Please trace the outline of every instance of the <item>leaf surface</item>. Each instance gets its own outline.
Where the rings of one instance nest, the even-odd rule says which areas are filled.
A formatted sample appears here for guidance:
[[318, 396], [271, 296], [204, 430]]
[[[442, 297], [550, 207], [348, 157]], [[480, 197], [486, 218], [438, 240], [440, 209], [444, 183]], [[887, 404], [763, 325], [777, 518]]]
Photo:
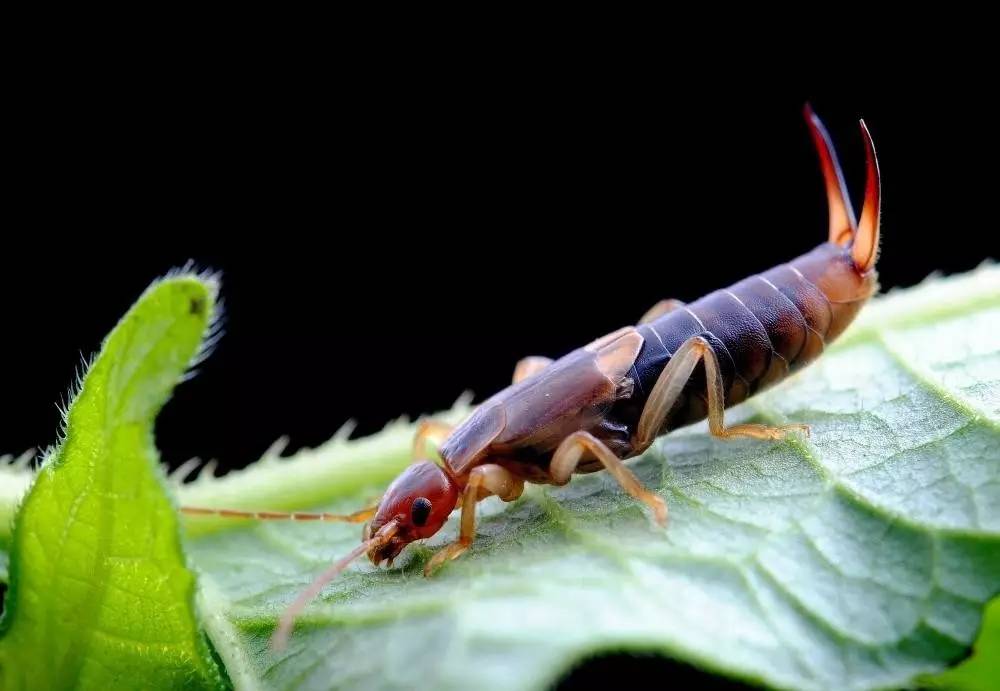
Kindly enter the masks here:
[[[509, 506], [490, 498], [480, 508], [479, 534], [472, 550], [430, 580], [420, 570], [433, 551], [456, 537], [455, 519], [426, 545], [412, 545], [389, 571], [358, 561], [306, 612], [287, 651], [274, 655], [266, 645], [279, 611], [326, 565], [358, 544], [358, 526], [274, 523], [191, 526], [190, 553], [205, 578], [204, 608], [216, 615], [205, 623], [238, 688], [413, 688], [542, 689], [587, 655], [608, 651], [658, 652], [733, 677], [780, 687], [861, 689], [905, 685], [963, 659], [977, 634], [984, 605], [1000, 588], [1000, 273], [988, 266], [962, 277], [935, 281], [877, 300], [824, 358], [782, 385], [727, 413], [728, 421], [806, 422], [813, 435], [777, 443], [713, 440], [702, 424], [668, 435], [632, 464], [640, 478], [669, 501], [671, 526], [663, 532], [603, 473], [578, 477], [564, 489], [533, 486]], [[320, 503], [336, 511], [357, 508], [406, 461], [410, 429], [397, 425], [379, 437], [326, 447], [183, 488], [184, 503], [251, 508], [304, 508]]]

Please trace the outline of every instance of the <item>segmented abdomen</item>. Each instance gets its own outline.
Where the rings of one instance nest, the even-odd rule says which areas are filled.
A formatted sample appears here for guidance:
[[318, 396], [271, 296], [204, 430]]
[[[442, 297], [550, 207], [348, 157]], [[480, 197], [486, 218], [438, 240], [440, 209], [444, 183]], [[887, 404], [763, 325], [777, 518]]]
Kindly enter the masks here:
[[[842, 300], [847, 257], [839, 247], [825, 245], [797, 259], [746, 279], [726, 289], [717, 291], [638, 328], [646, 341], [631, 372], [636, 390], [632, 399], [618, 411], [627, 424], [635, 425], [651, 389], [672, 355], [689, 337], [701, 335], [710, 343], [718, 358], [728, 407], [785, 378], [790, 373], [814, 360], [854, 317], [864, 299]], [[663, 431], [702, 419], [706, 413], [704, 369], [699, 364]]]

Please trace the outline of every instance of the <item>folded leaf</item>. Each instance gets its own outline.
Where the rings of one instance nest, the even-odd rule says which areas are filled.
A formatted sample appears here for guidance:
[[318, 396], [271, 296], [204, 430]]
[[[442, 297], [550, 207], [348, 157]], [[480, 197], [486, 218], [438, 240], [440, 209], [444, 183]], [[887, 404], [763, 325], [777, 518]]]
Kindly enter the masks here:
[[197, 352], [214, 313], [215, 283], [207, 278], [177, 274], [153, 285], [111, 332], [68, 410], [64, 440], [46, 460], [14, 518], [9, 588], [0, 629], [0, 685], [5, 689], [220, 688], [226, 683], [197, 624], [194, 608], [195, 583], [182, 554], [176, 514], [163, 485], [153, 441], [153, 419]]

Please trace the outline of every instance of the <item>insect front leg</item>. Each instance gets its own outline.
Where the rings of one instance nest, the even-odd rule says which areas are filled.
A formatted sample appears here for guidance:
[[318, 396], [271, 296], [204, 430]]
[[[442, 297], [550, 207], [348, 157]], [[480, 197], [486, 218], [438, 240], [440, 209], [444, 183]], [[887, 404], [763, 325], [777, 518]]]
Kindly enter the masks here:
[[618, 456], [601, 441], [587, 431], [578, 431], [565, 438], [556, 449], [549, 467], [549, 471], [554, 483], [558, 485], [566, 484], [575, 470], [585, 452], [589, 452], [598, 459], [628, 494], [650, 507], [658, 524], [662, 526], [666, 524], [668, 513], [667, 506], [663, 499], [643, 486], [642, 484]]
[[539, 356], [530, 356], [520, 360], [517, 364], [514, 371], [512, 382], [515, 384], [543, 370], [554, 361], [550, 358]]
[[463, 492], [461, 500], [461, 512], [459, 537], [457, 541], [439, 550], [426, 565], [424, 570], [425, 576], [429, 576], [443, 564], [458, 557], [470, 547], [475, 535], [475, 511], [477, 502], [489, 495], [495, 495], [505, 502], [516, 500], [523, 493], [524, 480], [499, 465], [493, 464], [484, 464], [473, 469]]
[[725, 401], [721, 374], [717, 356], [706, 339], [700, 336], [693, 336], [681, 345], [661, 373], [649, 396], [640, 418], [633, 444], [635, 450], [642, 451], [649, 447], [657, 435], [671, 409], [684, 388], [699, 361], [703, 362], [706, 374], [709, 430], [712, 435], [720, 438], [747, 437], [770, 440], [781, 440], [789, 431], [809, 432], [808, 425], [798, 424], [772, 426], [757, 424], [741, 424], [728, 427], [724, 426], [724, 411]]
[[422, 420], [418, 426], [414, 438], [412, 448], [412, 458], [416, 460], [425, 458], [426, 444], [428, 440], [435, 441], [436, 445], [448, 437], [453, 429], [453, 425], [434, 420]]
[[638, 323], [641, 325], [651, 322], [679, 308], [684, 306], [684, 302], [674, 299], [666, 299], [658, 302], [649, 309], [641, 318]]

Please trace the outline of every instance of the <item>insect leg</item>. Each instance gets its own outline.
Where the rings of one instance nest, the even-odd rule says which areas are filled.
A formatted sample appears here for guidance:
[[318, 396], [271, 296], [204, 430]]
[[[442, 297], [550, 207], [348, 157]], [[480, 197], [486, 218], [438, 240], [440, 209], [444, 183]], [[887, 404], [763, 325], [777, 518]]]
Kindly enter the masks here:
[[516, 365], [513, 376], [512, 383], [517, 383], [541, 371], [554, 361], [550, 358], [539, 356], [530, 356], [520, 360]]
[[667, 507], [663, 499], [643, 486], [628, 467], [601, 441], [587, 431], [577, 431], [565, 438], [556, 449], [549, 467], [549, 471], [554, 483], [560, 485], [567, 483], [584, 454], [588, 452], [597, 458], [628, 494], [650, 507], [654, 513], [655, 519], [661, 526], [666, 524], [668, 512]]
[[425, 458], [426, 444], [427, 440], [432, 440], [437, 445], [452, 432], [453, 426], [439, 421], [431, 420], [423, 420], [420, 423], [415, 434], [412, 447], [412, 456], [414, 460]]
[[658, 302], [645, 312], [638, 323], [641, 325], [655, 320], [685, 305], [682, 301], [674, 299], [666, 299]]
[[460, 533], [457, 541], [439, 550], [425, 566], [424, 572], [427, 577], [447, 562], [458, 557], [470, 547], [475, 535], [475, 511], [477, 501], [490, 495], [497, 495], [502, 501], [513, 501], [521, 495], [524, 483], [522, 479], [501, 466], [494, 464], [484, 464], [473, 469], [462, 495], [461, 506]]
[[633, 446], [640, 451], [648, 447], [656, 437], [666, 418], [699, 361], [704, 363], [707, 385], [708, 418], [711, 435], [721, 438], [744, 437], [773, 440], [782, 439], [789, 431], [800, 431], [808, 433], [808, 426], [800, 424], [780, 426], [770, 426], [758, 424], [741, 424], [728, 427], [724, 426], [724, 392], [717, 356], [706, 339], [700, 336], [693, 336], [681, 345], [661, 373], [651, 392], [640, 418]]

